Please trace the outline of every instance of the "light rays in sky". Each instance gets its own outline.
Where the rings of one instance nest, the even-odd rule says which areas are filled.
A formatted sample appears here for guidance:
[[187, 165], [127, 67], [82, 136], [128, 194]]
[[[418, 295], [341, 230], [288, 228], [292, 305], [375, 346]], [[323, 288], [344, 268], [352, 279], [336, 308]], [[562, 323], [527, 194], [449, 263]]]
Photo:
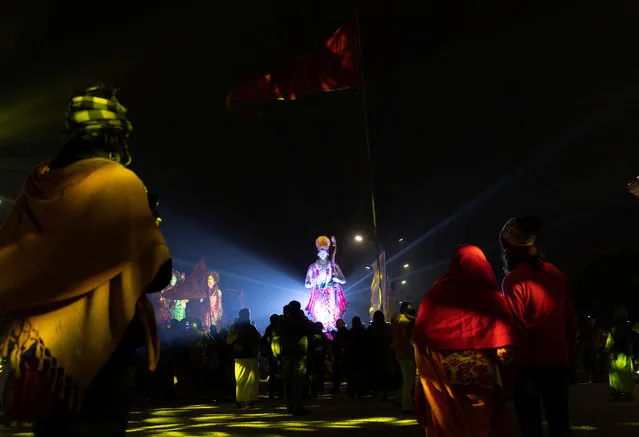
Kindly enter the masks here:
[[[419, 237], [409, 243], [399, 251], [387, 259], [387, 265], [400, 259], [410, 251], [414, 249], [491, 198], [519, 178], [533, 169], [538, 167], [559, 149], [579, 143], [597, 131], [618, 120], [621, 111], [619, 105], [615, 105], [582, 120], [575, 126], [548, 144], [537, 154], [533, 156], [517, 169], [492, 185], [485, 191], [463, 206]], [[370, 278], [374, 272], [370, 272], [345, 289], [345, 293], [351, 292], [355, 286]]]

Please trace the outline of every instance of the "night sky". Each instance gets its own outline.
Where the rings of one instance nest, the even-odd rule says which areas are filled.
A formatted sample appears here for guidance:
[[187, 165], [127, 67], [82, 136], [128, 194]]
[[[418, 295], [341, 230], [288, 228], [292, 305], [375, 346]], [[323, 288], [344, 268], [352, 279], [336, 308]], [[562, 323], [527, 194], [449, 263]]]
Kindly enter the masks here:
[[[226, 245], [231, 243], [301, 281], [314, 255], [314, 239], [321, 234], [334, 234], [340, 243], [338, 261], [353, 280], [364, 271], [368, 249], [354, 247], [350, 240], [356, 231], [372, 237], [371, 192], [360, 89], [318, 94], [292, 102], [268, 102], [258, 118], [237, 118], [224, 107], [225, 94], [244, 80], [312, 50], [348, 19], [357, 6], [353, 0], [317, 2], [180, 2], [176, 7], [136, 3], [17, 2], [3, 8], [0, 18], [0, 195], [15, 197], [30, 167], [59, 150], [66, 101], [73, 91], [100, 81], [118, 86], [135, 128], [131, 143], [135, 170], [161, 199], [165, 234], [184, 271], [203, 254], [212, 268], [250, 275], [249, 267], [229, 264]], [[437, 276], [457, 243], [477, 243], [498, 266], [497, 236], [501, 225], [514, 214], [539, 214], [548, 226], [541, 243], [548, 258], [576, 277], [595, 256], [636, 246], [639, 236], [639, 201], [628, 194], [624, 186], [639, 173], [638, 129], [639, 65], [636, 61], [639, 7], [636, 2], [560, 8], [539, 1], [523, 9], [503, 0], [479, 7], [475, 2], [396, 2], [366, 1], [361, 8], [364, 71], [375, 177], [380, 238], [391, 254], [401, 249], [396, 240], [404, 236], [406, 245], [427, 234], [415, 249], [398, 258], [394, 264], [410, 263], [412, 272], [401, 297], [417, 300]], [[419, 270], [438, 262], [439, 268]]]

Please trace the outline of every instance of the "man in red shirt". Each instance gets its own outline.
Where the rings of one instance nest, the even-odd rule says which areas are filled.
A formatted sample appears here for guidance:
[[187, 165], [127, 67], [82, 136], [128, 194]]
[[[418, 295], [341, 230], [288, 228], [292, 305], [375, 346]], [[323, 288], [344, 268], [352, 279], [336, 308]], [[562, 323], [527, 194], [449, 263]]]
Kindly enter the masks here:
[[522, 437], [539, 437], [543, 436], [541, 407], [542, 401], [551, 437], [567, 436], [570, 432], [569, 412], [570, 370], [578, 334], [578, 324], [566, 275], [553, 265], [543, 260], [537, 253], [536, 238], [542, 227], [541, 220], [535, 217], [516, 217], [509, 220], [502, 229], [500, 236], [503, 263], [506, 274], [502, 284], [504, 294], [513, 313], [517, 337], [516, 359], [517, 367], [514, 391], [514, 399]]

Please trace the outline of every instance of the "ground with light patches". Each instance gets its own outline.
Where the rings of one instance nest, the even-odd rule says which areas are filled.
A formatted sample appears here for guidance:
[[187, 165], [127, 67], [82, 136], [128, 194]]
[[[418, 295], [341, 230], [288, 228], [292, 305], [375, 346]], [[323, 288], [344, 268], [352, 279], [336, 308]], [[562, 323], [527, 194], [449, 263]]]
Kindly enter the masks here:
[[[175, 409], [164, 408], [133, 414], [130, 432], [132, 435], [195, 436], [204, 435], [227, 436], [292, 436], [314, 431], [340, 431], [340, 435], [368, 435], [401, 427], [408, 431], [408, 435], [423, 435], [412, 417], [397, 417], [397, 406], [372, 400], [356, 402], [341, 396], [337, 398], [324, 397], [307, 403], [311, 414], [301, 418], [295, 418], [286, 413], [285, 409], [275, 403], [266, 401], [262, 405], [250, 410], [239, 411], [227, 405], [221, 406], [200, 405]], [[362, 410], [367, 411], [362, 416]]]
[[[177, 437], [206, 436], [224, 437], [229, 436], [298, 437], [310, 432], [348, 437], [396, 434], [401, 433], [402, 437], [423, 436], [423, 432], [412, 417], [400, 415], [397, 406], [391, 403], [373, 399], [354, 401], [342, 395], [335, 398], [327, 396], [307, 403], [311, 415], [298, 418], [293, 418], [274, 402], [264, 401], [259, 407], [249, 410], [239, 411], [229, 404], [209, 405], [198, 405], [170, 408], [150, 408], [132, 413], [129, 434], [136, 437], [157, 436]], [[604, 436], [628, 437], [639, 435], [639, 400], [631, 403], [617, 403], [608, 401], [608, 388], [602, 384], [578, 385], [573, 388], [573, 429], [576, 435], [587, 437]], [[0, 427], [0, 435], [8, 437], [24, 437], [34, 435], [24, 429], [4, 429]]]

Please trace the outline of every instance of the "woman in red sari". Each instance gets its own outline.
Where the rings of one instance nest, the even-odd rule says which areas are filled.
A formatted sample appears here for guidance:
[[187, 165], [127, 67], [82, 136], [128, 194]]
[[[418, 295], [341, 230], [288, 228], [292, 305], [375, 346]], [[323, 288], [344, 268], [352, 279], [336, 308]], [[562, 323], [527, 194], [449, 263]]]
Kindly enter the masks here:
[[476, 246], [466, 245], [458, 247], [453, 256], [448, 272], [439, 279], [424, 297], [421, 303], [413, 332], [413, 340], [418, 373], [415, 399], [418, 421], [426, 428], [428, 437], [458, 436], [463, 437], [489, 437], [494, 430], [501, 436], [509, 434], [508, 418], [501, 402], [496, 401], [500, 392], [501, 381], [497, 365], [506, 355], [512, 343], [512, 317], [505, 300], [498, 287], [491, 267], [482, 251]]

